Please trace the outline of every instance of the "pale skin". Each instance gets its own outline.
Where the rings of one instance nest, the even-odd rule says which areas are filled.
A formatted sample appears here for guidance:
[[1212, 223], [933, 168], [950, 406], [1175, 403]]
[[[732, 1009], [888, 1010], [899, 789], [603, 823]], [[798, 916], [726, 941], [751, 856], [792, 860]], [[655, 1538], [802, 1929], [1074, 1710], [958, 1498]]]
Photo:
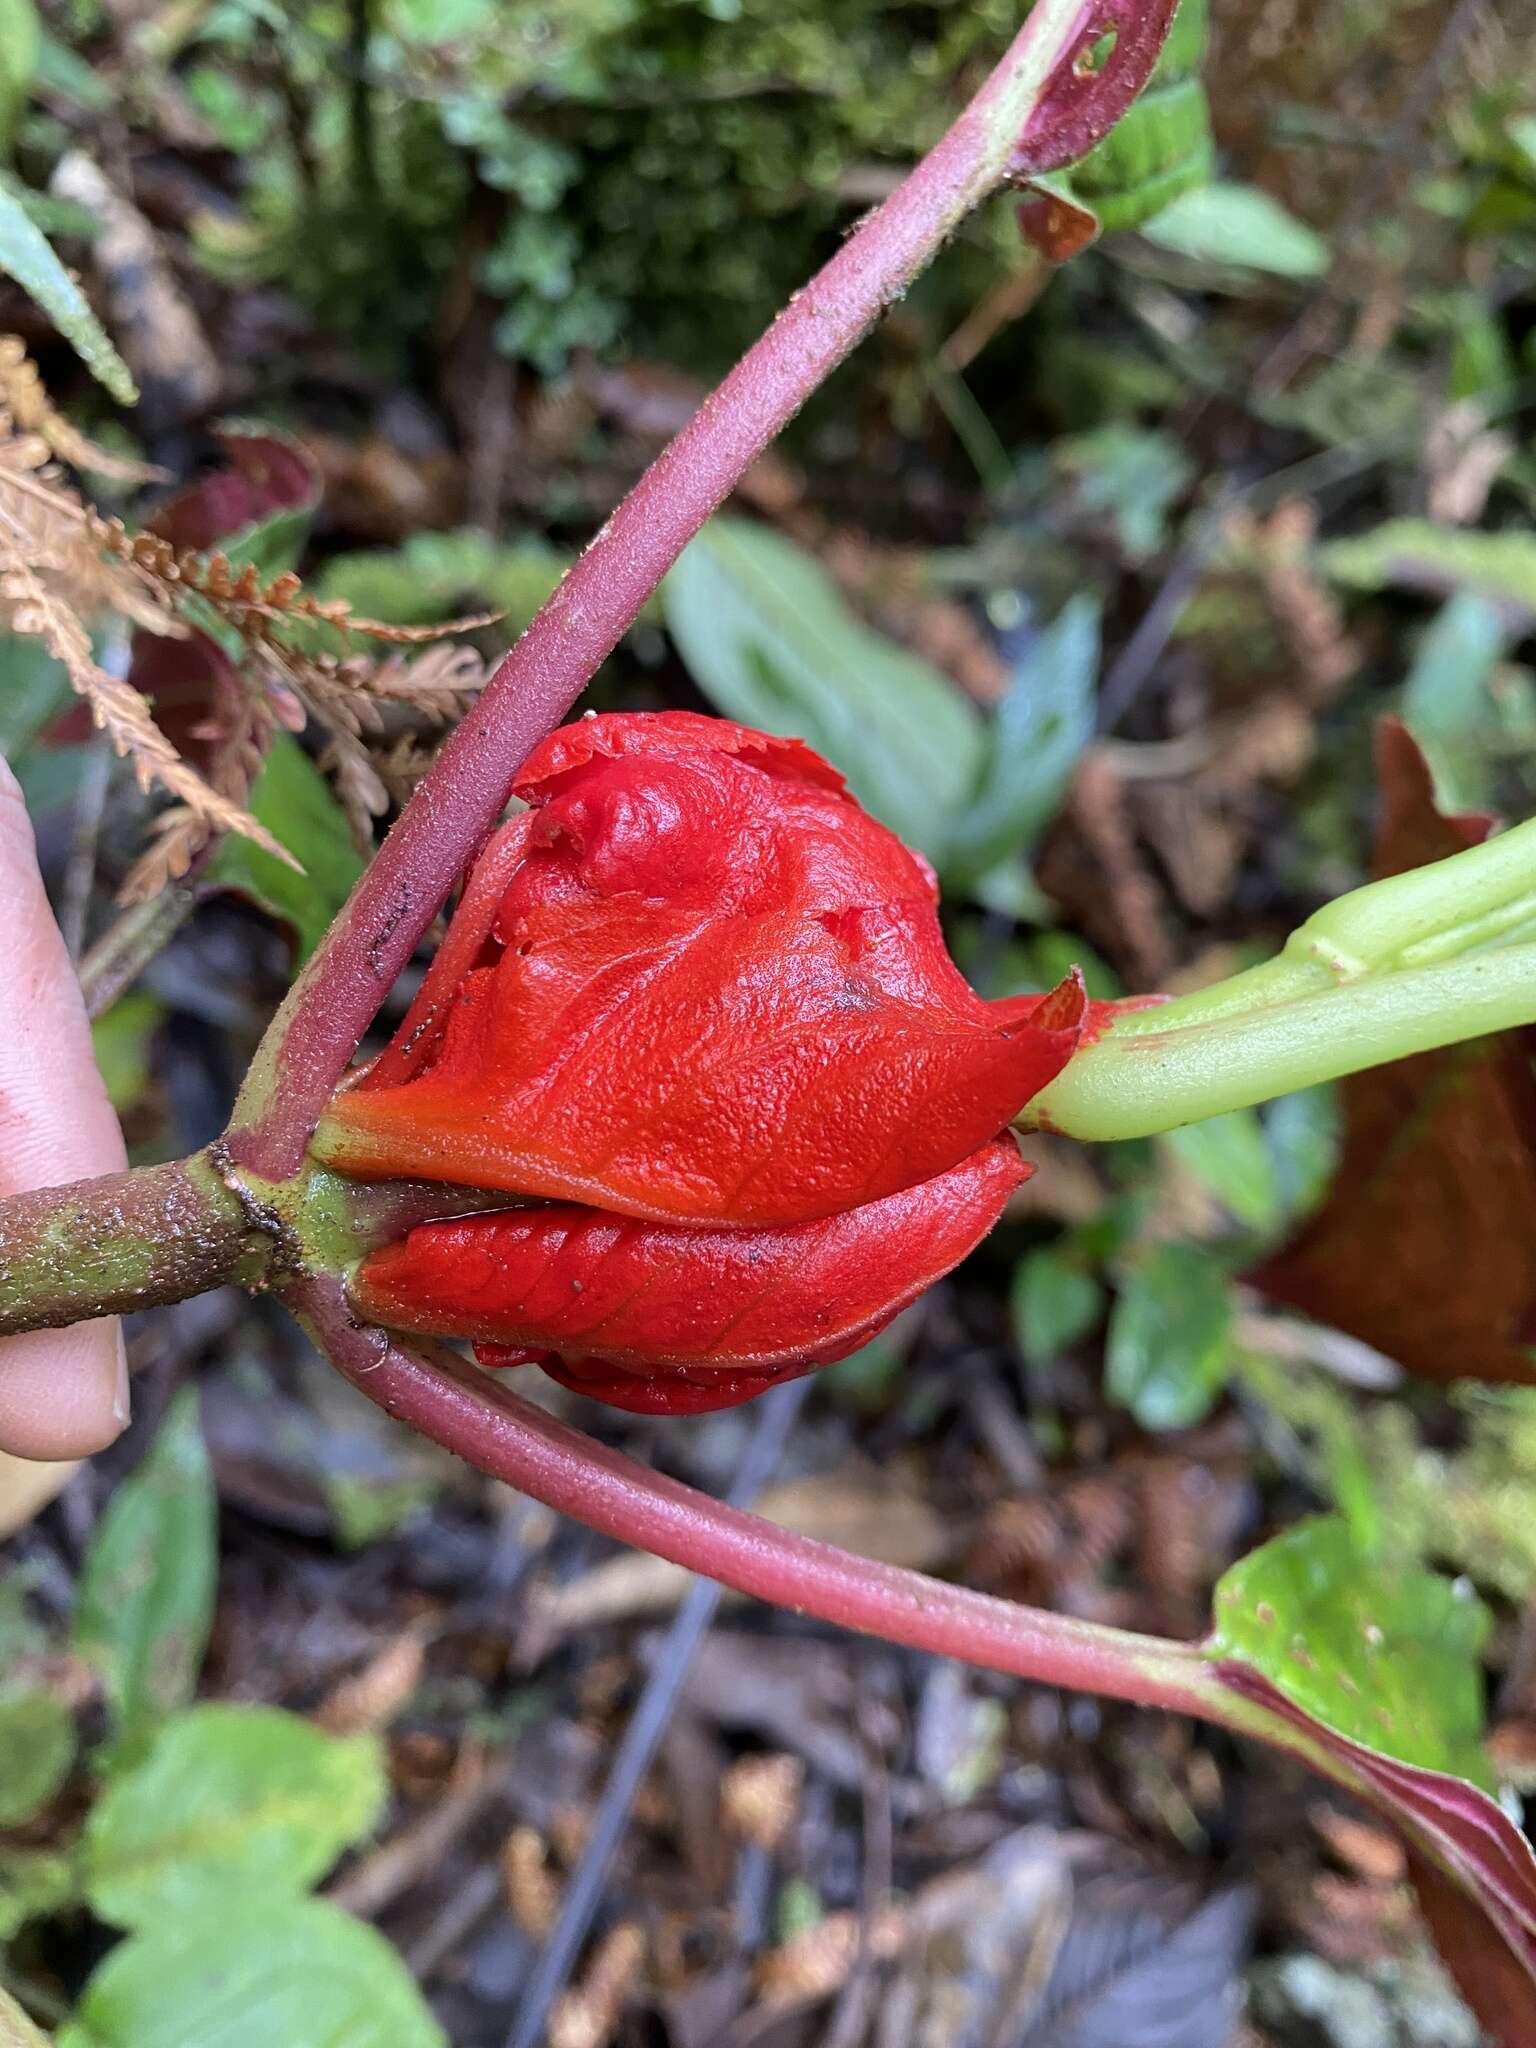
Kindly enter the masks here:
[[[7, 764], [0, 758], [0, 1196], [122, 1170], [127, 1164], [123, 1138], [94, 1060], [90, 1031], [74, 974], [38, 871], [33, 832], [19, 788]], [[25, 1459], [55, 1461], [82, 1458], [110, 1444], [128, 1420], [128, 1385], [120, 1322], [111, 1317], [59, 1331], [40, 1331], [0, 1340], [0, 1450]]]

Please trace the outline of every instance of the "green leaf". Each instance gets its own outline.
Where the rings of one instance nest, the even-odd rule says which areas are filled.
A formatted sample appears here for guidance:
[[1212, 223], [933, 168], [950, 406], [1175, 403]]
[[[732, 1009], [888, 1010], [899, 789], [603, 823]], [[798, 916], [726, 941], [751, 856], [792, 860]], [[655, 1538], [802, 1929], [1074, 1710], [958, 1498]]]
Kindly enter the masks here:
[[47, 1690], [37, 1689], [0, 1695], [0, 1828], [13, 1827], [31, 1818], [52, 1800], [68, 1776], [77, 1746], [73, 1716], [61, 1700]]
[[81, 1573], [74, 1632], [76, 1650], [101, 1672], [120, 1747], [143, 1741], [159, 1720], [191, 1697], [202, 1661], [213, 1609], [215, 1586], [215, 1493], [201, 1433], [195, 1392], [187, 1389], [173, 1402], [153, 1446], [136, 1471], [117, 1488], [97, 1526]]
[[1026, 1254], [1014, 1271], [1010, 1301], [1013, 1330], [1026, 1365], [1037, 1371], [1045, 1369], [1095, 1326], [1104, 1310], [1104, 1289], [1079, 1258], [1054, 1247], [1044, 1247]]
[[12, 634], [0, 636], [0, 755], [13, 765], [73, 694], [64, 669], [37, 640]]
[[90, 1978], [76, 2013], [58, 2038], [58, 2048], [447, 2048], [447, 2041], [395, 1951], [376, 1931], [323, 1901], [252, 1904], [231, 1900], [197, 1914], [172, 1919], [114, 1949]]
[[121, 404], [132, 404], [138, 396], [132, 376], [82, 293], [11, 189], [0, 181], [0, 270], [12, 277], [44, 311], [94, 375]]
[[1205, 1416], [1224, 1381], [1229, 1364], [1231, 1311], [1227, 1276], [1213, 1251], [1194, 1243], [1172, 1242], [1156, 1245], [1124, 1274], [1110, 1318], [1106, 1354], [1106, 1392], [1147, 1430], [1160, 1431], [1191, 1427]]
[[1280, 1212], [1288, 1224], [1296, 1225], [1322, 1202], [1336, 1170], [1341, 1146], [1341, 1115], [1336, 1087], [1326, 1083], [1277, 1098], [1264, 1112], [1263, 1125]]
[[1134, 228], [1210, 177], [1213, 155], [1208, 102], [1198, 73], [1206, 50], [1207, 0], [1181, 0], [1160, 59], [1146, 87], [1102, 142], [1070, 170], [1071, 192], [1098, 215], [1104, 230]]
[[1507, 646], [1508, 630], [1498, 608], [1473, 590], [1460, 590], [1445, 603], [1422, 637], [1403, 692], [1402, 715], [1430, 762], [1439, 807], [1451, 811], [1486, 807], [1493, 795], [1488, 745], [1500, 723], [1489, 689]]
[[1352, 1740], [1410, 1764], [1448, 1772], [1489, 1788], [1493, 1779], [1482, 1747], [1483, 1701], [1478, 1659], [1490, 1626], [1488, 1614], [1465, 1581], [1454, 1582], [1413, 1562], [1364, 1551], [1341, 1517], [1320, 1517], [1300, 1523], [1243, 1559], [1221, 1578], [1215, 1594], [1216, 1629], [1205, 1647], [1212, 1659], [1236, 1658], [1258, 1670], [1297, 1704]]
[[1034, 638], [1015, 667], [988, 733], [988, 751], [980, 782], [971, 800], [954, 819], [945, 854], [945, 876], [973, 881], [1006, 859], [1028, 853], [1057, 810], [1078, 758], [1092, 735], [1099, 648], [1099, 605], [1095, 598], [1084, 595], [1071, 598], [1051, 625]]
[[1327, 574], [1343, 585], [1372, 592], [1395, 586], [1449, 593], [1466, 588], [1494, 603], [1516, 607], [1523, 614], [1536, 614], [1536, 534], [1517, 529], [1489, 532], [1441, 526], [1430, 520], [1406, 517], [1389, 521], [1358, 537], [1332, 542], [1320, 551]]
[[50, 2038], [37, 2027], [25, 2011], [4, 1988], [0, 1985], [0, 2048], [50, 2048]]
[[1180, 255], [1214, 264], [1240, 267], [1296, 279], [1319, 277], [1329, 268], [1328, 242], [1260, 189], [1235, 182], [1217, 181], [1185, 193], [1142, 226], [1145, 238]]
[[364, 868], [341, 811], [327, 783], [292, 736], [278, 734], [251, 794], [250, 810], [302, 864], [298, 873], [250, 840], [231, 834], [222, 841], [208, 870], [208, 881], [247, 896], [292, 931], [301, 963], [314, 950]]
[[8, 155], [14, 142], [17, 123], [29, 96], [38, 63], [42, 37], [41, 25], [33, 0], [0, 0], [0, 151]]
[[1163, 1141], [1189, 1171], [1210, 1190], [1239, 1223], [1256, 1233], [1275, 1230], [1284, 1219], [1272, 1158], [1257, 1111], [1244, 1108], [1186, 1125], [1167, 1134]]
[[8, 1941], [30, 1920], [50, 1915], [73, 1902], [79, 1896], [73, 1858], [52, 1850], [24, 1849], [0, 1850], [0, 1944]]
[[719, 711], [753, 727], [806, 739], [845, 774], [857, 798], [904, 840], [940, 862], [951, 822], [973, 788], [984, 748], [980, 720], [967, 701], [937, 670], [870, 630], [849, 611], [829, 577], [808, 553], [764, 527], [733, 518], [716, 518], [690, 545], [661, 588], [667, 626], [694, 680]]
[[1165, 541], [1170, 509], [1188, 485], [1194, 470], [1189, 458], [1171, 434], [1118, 423], [1057, 440], [1051, 460], [1071, 479], [1076, 504], [1084, 513], [1105, 518], [1112, 525], [1127, 556], [1136, 562], [1155, 552]]
[[381, 1746], [375, 1736], [333, 1737], [300, 1716], [275, 1708], [216, 1703], [189, 1708], [164, 1723], [143, 1761], [114, 1780], [89, 1816], [82, 1845], [85, 1893], [102, 1918], [134, 1930], [191, 1912], [220, 1892], [239, 1903], [300, 1895], [326, 1873], [342, 1851], [372, 1831], [387, 1793]]
[[149, 991], [135, 990], [123, 996], [91, 1024], [93, 1051], [112, 1106], [120, 1115], [134, 1108], [142, 1099], [149, 1084], [151, 1041], [165, 1014], [165, 1005]]
[[319, 595], [347, 602], [359, 616], [400, 625], [432, 624], [487, 605], [504, 609], [507, 633], [520, 632], [552, 592], [569, 565], [569, 557], [535, 536], [504, 543], [473, 527], [453, 532], [416, 534], [397, 548], [353, 551], [329, 558], [320, 577]]

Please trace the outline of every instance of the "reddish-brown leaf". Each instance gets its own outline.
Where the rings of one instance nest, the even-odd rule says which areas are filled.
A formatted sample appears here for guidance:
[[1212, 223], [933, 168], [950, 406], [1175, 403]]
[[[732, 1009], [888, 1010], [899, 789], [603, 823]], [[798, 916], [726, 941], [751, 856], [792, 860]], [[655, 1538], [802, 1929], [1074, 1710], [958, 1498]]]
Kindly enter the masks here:
[[1230, 1691], [1263, 1707], [1298, 1731], [1300, 1752], [1328, 1765], [1330, 1773], [1365, 1799], [1408, 1840], [1410, 1868], [1427, 1921], [1461, 1991], [1498, 2048], [1528, 2048], [1536, 2038], [1536, 1860], [1529, 1841], [1493, 1798], [1464, 1779], [1398, 1761], [1350, 1740], [1301, 1708], [1265, 1677], [1246, 1664], [1225, 1660], [1215, 1668]]
[[[1511, 1033], [1416, 1056], [1353, 1076], [1341, 1084], [1346, 1132], [1340, 1169], [1327, 1201], [1293, 1241], [1252, 1276], [1261, 1290], [1377, 1347], [1418, 1375], [1434, 1379], [1536, 1380], [1536, 1212], [1536, 1087], [1532, 1071], [1532, 1033]], [[1377, 758], [1381, 797], [1375, 868], [1379, 875], [1395, 874], [1461, 850], [1484, 839], [1491, 821], [1479, 816], [1443, 817], [1435, 807], [1431, 774], [1411, 733], [1396, 720], [1385, 720], [1378, 731]]]
[[319, 496], [319, 476], [300, 446], [275, 434], [232, 428], [220, 433], [220, 444], [228, 466], [205, 475], [161, 505], [149, 523], [150, 530], [179, 549], [204, 551], [278, 513], [314, 504]]

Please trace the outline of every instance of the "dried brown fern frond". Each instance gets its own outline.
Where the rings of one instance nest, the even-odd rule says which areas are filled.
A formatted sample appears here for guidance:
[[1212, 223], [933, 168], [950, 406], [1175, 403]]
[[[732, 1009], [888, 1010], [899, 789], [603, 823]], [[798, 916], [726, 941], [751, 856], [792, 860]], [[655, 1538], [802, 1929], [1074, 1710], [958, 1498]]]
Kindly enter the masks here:
[[80, 619], [19, 553], [0, 510], [0, 607], [12, 632], [39, 640], [65, 669], [73, 686], [89, 705], [95, 724], [108, 735], [117, 754], [130, 757], [141, 789], [156, 780], [202, 821], [204, 833], [238, 830], [292, 866], [292, 857], [254, 818], [203, 780], [179, 755], [154, 722], [143, 696], [95, 663], [89, 635]]
[[107, 451], [78, 431], [54, 409], [35, 364], [30, 360], [20, 336], [0, 333], [0, 403], [7, 407], [20, 433], [39, 436], [53, 454], [73, 467], [125, 483], [166, 482], [168, 473], [158, 467]]
[[[278, 725], [299, 732], [313, 718], [331, 736], [323, 758], [360, 846], [371, 848], [373, 826], [400, 785], [399, 763], [387, 780], [374, 761], [386, 731], [385, 708], [439, 723], [458, 718], [485, 680], [484, 665], [472, 648], [444, 644], [444, 636], [494, 621], [497, 611], [429, 627], [398, 627], [354, 617], [346, 603], [316, 599], [290, 571], [273, 576], [213, 548], [195, 549], [102, 515], [59, 473], [54, 456], [126, 476], [148, 473], [94, 460], [98, 452], [55, 414], [37, 372], [14, 337], [0, 336], [0, 626], [41, 641], [58, 660], [119, 753], [131, 757], [141, 788], [157, 782], [177, 800], [153, 826], [153, 842], [129, 875], [124, 897], [142, 899], [181, 874], [211, 836], [235, 829], [292, 865], [298, 865], [248, 811], [251, 789]], [[92, 652], [91, 627], [112, 615], [182, 645], [179, 655], [140, 638], [126, 679], [107, 672]], [[194, 711], [178, 734], [196, 766], [157, 723], [150, 700], [185, 701], [190, 681]], [[360, 649], [363, 637], [392, 647], [434, 643], [416, 657]]]

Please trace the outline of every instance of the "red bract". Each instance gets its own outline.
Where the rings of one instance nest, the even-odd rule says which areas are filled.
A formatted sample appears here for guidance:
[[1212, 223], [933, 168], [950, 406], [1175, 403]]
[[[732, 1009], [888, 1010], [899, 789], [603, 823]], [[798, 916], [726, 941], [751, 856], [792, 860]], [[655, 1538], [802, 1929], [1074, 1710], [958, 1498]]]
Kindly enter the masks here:
[[[388, 1319], [635, 1372], [736, 1374], [760, 1383], [850, 1350], [985, 1234], [1007, 1195], [992, 1141], [1080, 1043], [1089, 1007], [1075, 976], [1050, 995], [986, 1004], [962, 980], [943, 948], [933, 873], [848, 796], [837, 773], [803, 744], [682, 712], [590, 718], [554, 733], [527, 761], [516, 786], [531, 807], [495, 835], [475, 868], [444, 944], [390, 1049], [332, 1102], [315, 1141], [321, 1159], [349, 1173], [458, 1181], [562, 1205], [534, 1215], [431, 1226], [366, 1266], [362, 1290], [385, 1317], [382, 1274], [392, 1259]], [[477, 1322], [471, 1282], [456, 1290], [445, 1269], [482, 1251], [499, 1275]], [[567, 1291], [599, 1290], [605, 1315], [574, 1317], [534, 1276], [558, 1270]], [[747, 1320], [725, 1329], [709, 1302], [735, 1293]], [[769, 1269], [747, 1310], [738, 1274], [761, 1260]], [[614, 1274], [640, 1299], [626, 1308], [605, 1291]]]
[[353, 1298], [369, 1318], [399, 1327], [473, 1337], [486, 1364], [538, 1363], [563, 1383], [627, 1408], [676, 1413], [734, 1405], [775, 1382], [840, 1358], [874, 1335], [986, 1235], [1027, 1170], [1014, 1144], [1003, 1138], [921, 1185], [821, 1220], [777, 1229], [726, 1230], [646, 1223], [564, 1203], [422, 1226], [365, 1262]]

